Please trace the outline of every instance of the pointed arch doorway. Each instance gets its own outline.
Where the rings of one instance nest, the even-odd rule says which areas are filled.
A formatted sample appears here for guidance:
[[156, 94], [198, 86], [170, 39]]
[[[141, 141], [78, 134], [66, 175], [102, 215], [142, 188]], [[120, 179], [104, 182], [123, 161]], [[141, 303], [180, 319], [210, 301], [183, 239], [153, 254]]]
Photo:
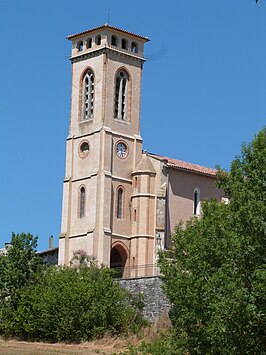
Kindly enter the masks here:
[[114, 269], [116, 272], [115, 277], [119, 278], [126, 277], [126, 265], [128, 257], [128, 254], [125, 248], [120, 244], [117, 244], [113, 246], [111, 250], [110, 263], [110, 268]]

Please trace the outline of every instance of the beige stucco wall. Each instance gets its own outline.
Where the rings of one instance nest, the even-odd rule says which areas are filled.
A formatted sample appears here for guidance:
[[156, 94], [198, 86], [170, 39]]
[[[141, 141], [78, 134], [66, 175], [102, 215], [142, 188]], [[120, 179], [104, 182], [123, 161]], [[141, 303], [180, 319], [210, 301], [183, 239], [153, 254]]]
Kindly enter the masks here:
[[169, 171], [169, 189], [168, 194], [169, 202], [168, 206], [169, 206], [168, 212], [169, 216], [169, 231], [173, 232], [176, 224], [181, 220], [185, 222], [186, 221], [193, 216], [193, 201], [194, 191], [197, 187], [200, 191], [200, 200], [208, 200], [212, 198], [216, 198], [220, 202], [223, 195], [223, 191], [215, 187], [215, 182], [216, 178], [211, 176], [203, 175], [193, 172], [189, 172], [175, 169], [171, 168]]
[[[59, 264], [69, 263], [75, 250], [82, 249], [102, 263], [109, 266], [111, 246], [115, 243], [125, 243], [130, 258], [130, 238], [132, 233], [131, 206], [132, 185], [131, 174], [142, 155], [142, 140], [139, 134], [140, 98], [141, 82], [143, 59], [143, 44], [146, 40], [139, 40], [133, 36], [120, 33], [109, 29], [110, 30], [99, 30], [88, 35], [93, 39], [91, 49], [86, 48], [87, 35], [81, 35], [73, 39], [72, 50], [72, 91], [69, 135], [67, 139], [66, 150], [66, 170], [63, 195], [61, 238], [59, 244]], [[129, 77], [128, 88], [128, 100], [127, 121], [122, 121], [114, 118], [115, 77], [119, 68], [127, 71]], [[94, 108], [93, 117], [83, 121], [81, 115], [82, 81], [84, 72], [90, 68], [94, 74]], [[124, 190], [123, 219], [116, 219], [116, 195], [118, 186], [122, 186]], [[121, 48], [121, 39], [126, 37], [130, 43], [137, 42], [139, 51], [137, 55]], [[79, 218], [79, 195], [81, 186], [85, 188], [85, 217]], [[120, 159], [116, 153], [116, 144], [120, 141], [126, 142], [128, 152], [126, 158]], [[81, 156], [79, 147], [85, 140], [89, 145], [89, 152], [85, 158]], [[118, 41], [118, 48], [111, 45], [111, 34], [116, 34]], [[96, 35], [102, 35], [101, 45], [94, 44]], [[84, 47], [82, 51], [78, 51], [77, 44], [83, 40]]]

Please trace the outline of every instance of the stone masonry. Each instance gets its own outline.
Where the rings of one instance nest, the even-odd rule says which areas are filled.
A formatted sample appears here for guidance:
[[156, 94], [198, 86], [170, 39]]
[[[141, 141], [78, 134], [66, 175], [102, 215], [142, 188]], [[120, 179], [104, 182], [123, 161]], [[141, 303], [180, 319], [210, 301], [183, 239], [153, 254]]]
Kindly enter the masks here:
[[158, 320], [160, 316], [169, 311], [170, 307], [170, 303], [164, 293], [162, 289], [162, 281], [160, 277], [157, 276], [155, 277], [136, 278], [130, 279], [123, 279], [119, 280], [120, 285], [127, 290], [134, 294], [138, 294], [139, 293], [143, 294], [145, 306], [144, 307], [143, 314], [146, 319], [154, 323]]

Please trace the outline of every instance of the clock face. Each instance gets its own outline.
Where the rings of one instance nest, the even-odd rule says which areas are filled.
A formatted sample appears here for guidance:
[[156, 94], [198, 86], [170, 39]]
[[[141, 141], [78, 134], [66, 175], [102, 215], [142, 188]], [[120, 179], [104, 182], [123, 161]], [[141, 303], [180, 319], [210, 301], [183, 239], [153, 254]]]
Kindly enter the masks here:
[[125, 158], [127, 155], [127, 148], [126, 144], [122, 142], [118, 142], [116, 145], [116, 152], [117, 156], [121, 158]]

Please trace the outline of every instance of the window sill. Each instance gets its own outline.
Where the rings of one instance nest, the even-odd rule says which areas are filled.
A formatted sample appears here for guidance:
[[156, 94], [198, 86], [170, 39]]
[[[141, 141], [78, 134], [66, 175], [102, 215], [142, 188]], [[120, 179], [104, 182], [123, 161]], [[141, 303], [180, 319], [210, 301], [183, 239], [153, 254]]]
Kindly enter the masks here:
[[83, 119], [79, 121], [79, 124], [90, 122], [94, 121], [93, 120], [93, 118], [88, 118], [90, 119]]
[[131, 123], [128, 121], [115, 118], [114, 117], [114, 121], [115, 121], [121, 124], [128, 125]]

